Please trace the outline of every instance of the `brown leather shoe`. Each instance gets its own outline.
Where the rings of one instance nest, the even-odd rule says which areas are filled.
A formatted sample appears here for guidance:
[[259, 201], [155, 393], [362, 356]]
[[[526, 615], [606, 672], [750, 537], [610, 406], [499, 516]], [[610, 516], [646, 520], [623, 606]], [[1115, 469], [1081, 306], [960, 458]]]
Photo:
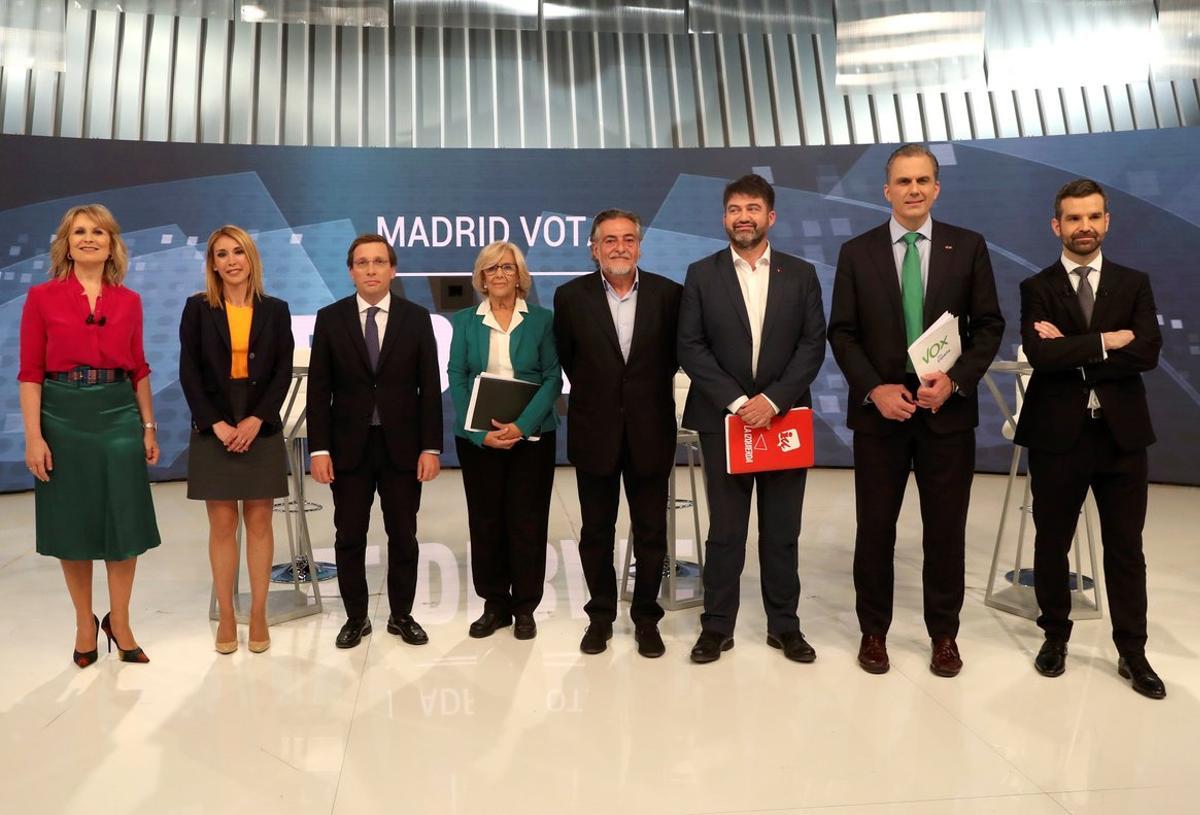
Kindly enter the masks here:
[[858, 663], [863, 670], [872, 674], [882, 674], [887, 672], [890, 666], [886, 646], [886, 640], [884, 635], [872, 634], [863, 634], [858, 655]]
[[954, 638], [947, 636], [932, 637], [931, 659], [930, 668], [935, 675], [943, 677], [954, 677], [961, 671], [963, 664]]

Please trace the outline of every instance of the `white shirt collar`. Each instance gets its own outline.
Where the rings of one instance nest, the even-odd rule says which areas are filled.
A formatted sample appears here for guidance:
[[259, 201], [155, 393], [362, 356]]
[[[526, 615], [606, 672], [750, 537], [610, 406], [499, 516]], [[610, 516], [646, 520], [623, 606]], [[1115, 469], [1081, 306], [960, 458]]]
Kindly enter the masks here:
[[910, 230], [899, 223], [893, 214], [889, 220], [889, 225], [891, 240], [893, 244], [902, 240], [905, 234], [914, 231], [921, 235], [927, 242], [932, 239], [932, 217], [928, 215], [925, 221], [917, 230]]
[[[390, 303], [392, 296], [390, 290], [386, 296], [375, 306], [385, 313], [389, 312]], [[358, 311], [361, 314], [373, 306], [366, 301], [356, 292], [356, 300]]]
[[[1077, 268], [1083, 265], [1076, 262], [1068, 258], [1065, 252], [1060, 257], [1061, 263], [1069, 274]], [[1102, 261], [1102, 252], [1098, 252], [1095, 258], [1087, 264], [1089, 268], [1097, 272], [1101, 271]]]
[[[639, 280], [640, 268], [636, 266], [633, 271], [634, 281], [630, 291], [637, 291]], [[601, 273], [602, 284], [606, 292], [609, 291], [613, 291], [613, 289], [607, 278]]]
[[[485, 297], [476, 309], [476, 315], [487, 316], [492, 314], [492, 310], [489, 299]], [[515, 305], [515, 312], [528, 313], [528, 306], [523, 298], [517, 297]]]
[[[769, 268], [771, 260], [771, 254], [772, 250], [769, 241], [766, 248], [761, 256], [755, 263], [753, 268], [764, 267]], [[735, 268], [740, 264], [749, 267], [749, 262], [740, 256], [731, 243], [730, 248]]]

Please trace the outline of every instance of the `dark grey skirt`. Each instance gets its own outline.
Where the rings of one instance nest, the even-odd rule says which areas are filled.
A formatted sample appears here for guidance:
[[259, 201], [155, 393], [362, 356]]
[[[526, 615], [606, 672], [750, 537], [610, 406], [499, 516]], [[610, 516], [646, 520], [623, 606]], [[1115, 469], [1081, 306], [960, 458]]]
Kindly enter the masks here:
[[[286, 448], [282, 433], [256, 438], [245, 453], [230, 453], [212, 431], [202, 433], [192, 429], [188, 454], [188, 481], [187, 498], [197, 500], [255, 500], [280, 498], [288, 495]], [[243, 380], [231, 380], [231, 394], [236, 422], [244, 418], [248, 383]]]

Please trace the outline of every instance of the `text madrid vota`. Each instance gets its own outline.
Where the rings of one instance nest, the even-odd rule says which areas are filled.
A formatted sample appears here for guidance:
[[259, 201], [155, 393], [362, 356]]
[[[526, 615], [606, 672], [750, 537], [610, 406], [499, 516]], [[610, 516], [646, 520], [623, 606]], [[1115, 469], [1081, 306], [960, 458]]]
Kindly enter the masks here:
[[543, 244], [550, 247], [588, 245], [588, 216], [544, 214], [534, 216], [521, 215], [513, 225], [507, 217], [498, 215], [416, 216], [377, 216], [377, 232], [396, 248], [483, 247], [495, 241], [509, 241], [514, 237], [523, 237], [527, 247]]

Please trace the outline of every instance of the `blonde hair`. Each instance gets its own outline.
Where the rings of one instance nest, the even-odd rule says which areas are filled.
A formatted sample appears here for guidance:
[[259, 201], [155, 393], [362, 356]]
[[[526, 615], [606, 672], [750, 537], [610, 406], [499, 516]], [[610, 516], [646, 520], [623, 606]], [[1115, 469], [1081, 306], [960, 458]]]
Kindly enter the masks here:
[[215, 267], [214, 247], [217, 240], [222, 237], [227, 237], [235, 241], [244, 252], [249, 268], [248, 282], [252, 300], [261, 300], [265, 295], [262, 266], [260, 256], [254, 241], [246, 231], [234, 225], [223, 225], [216, 230], [208, 237], [205, 261], [205, 300], [211, 308], [220, 308], [224, 299], [223, 282]]
[[113, 286], [122, 284], [128, 268], [128, 250], [120, 234], [120, 226], [110, 211], [102, 204], [88, 204], [70, 208], [64, 215], [51, 242], [49, 278], [59, 280], [66, 278], [73, 271], [74, 261], [69, 255], [69, 235], [75, 219], [80, 216], [87, 216], [108, 233], [110, 240], [110, 254], [104, 263], [103, 282]]
[[475, 260], [472, 280], [473, 289], [482, 294], [486, 294], [484, 269], [499, 263], [506, 250], [512, 253], [517, 269], [517, 277], [516, 288], [517, 296], [524, 298], [532, 288], [532, 280], [528, 270], [524, 255], [516, 245], [505, 241], [496, 241], [484, 247], [480, 252]]

